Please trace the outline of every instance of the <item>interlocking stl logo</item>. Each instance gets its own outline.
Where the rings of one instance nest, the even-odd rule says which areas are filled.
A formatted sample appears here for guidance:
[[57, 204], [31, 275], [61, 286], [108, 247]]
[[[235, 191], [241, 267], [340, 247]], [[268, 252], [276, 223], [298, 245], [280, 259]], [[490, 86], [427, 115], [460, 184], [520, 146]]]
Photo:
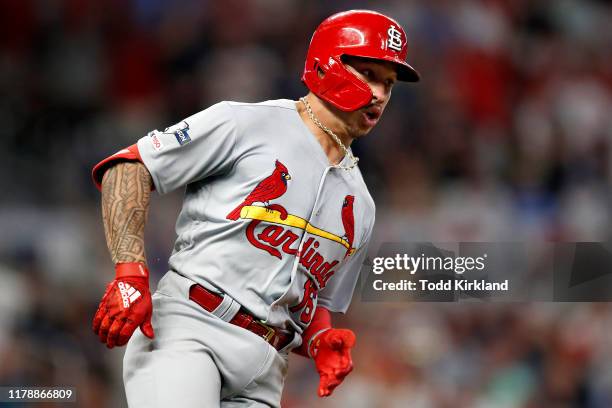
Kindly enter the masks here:
[[401, 31], [400, 31], [392, 24], [387, 31], [388, 37], [386, 44], [388, 48], [400, 52], [402, 48], [403, 43], [401, 35]]

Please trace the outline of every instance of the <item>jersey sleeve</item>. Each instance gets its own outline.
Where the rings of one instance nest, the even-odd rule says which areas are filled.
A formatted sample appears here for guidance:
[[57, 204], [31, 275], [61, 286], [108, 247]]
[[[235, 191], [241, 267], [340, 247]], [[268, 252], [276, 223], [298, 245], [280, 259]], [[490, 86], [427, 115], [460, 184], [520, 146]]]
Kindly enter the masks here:
[[354, 290], [360, 274], [362, 266], [366, 256], [369, 243], [369, 238], [356, 252], [351, 255], [346, 263], [336, 272], [327, 285], [323, 288], [319, 294], [317, 305], [324, 307], [332, 312], [338, 312], [345, 313], [350, 305]]
[[231, 106], [226, 102], [220, 102], [162, 131], [155, 130], [139, 140], [137, 144], [140, 157], [151, 175], [156, 189], [160, 194], [164, 194], [182, 186], [201, 179], [226, 172], [232, 167], [236, 160], [234, 147], [236, 143], [237, 133]]
[[133, 143], [133, 145], [121, 150], [114, 154], [106, 158], [97, 164], [95, 166], [92, 171], [92, 178], [95, 185], [101, 191], [101, 185], [103, 176], [107, 169], [113, 165], [119, 162], [126, 161], [138, 161], [142, 162], [138, 149], [137, 145]]

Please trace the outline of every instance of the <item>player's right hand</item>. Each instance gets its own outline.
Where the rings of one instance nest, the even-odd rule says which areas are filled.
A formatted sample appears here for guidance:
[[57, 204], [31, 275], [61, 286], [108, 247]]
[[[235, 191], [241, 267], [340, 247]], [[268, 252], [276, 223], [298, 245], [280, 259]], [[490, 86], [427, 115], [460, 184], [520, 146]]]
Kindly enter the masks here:
[[153, 339], [154, 333], [151, 323], [152, 305], [148, 279], [148, 271], [145, 265], [141, 263], [118, 263], [116, 267], [116, 278], [107, 287], [93, 320], [93, 331], [108, 348], [125, 345], [138, 326], [146, 336]]

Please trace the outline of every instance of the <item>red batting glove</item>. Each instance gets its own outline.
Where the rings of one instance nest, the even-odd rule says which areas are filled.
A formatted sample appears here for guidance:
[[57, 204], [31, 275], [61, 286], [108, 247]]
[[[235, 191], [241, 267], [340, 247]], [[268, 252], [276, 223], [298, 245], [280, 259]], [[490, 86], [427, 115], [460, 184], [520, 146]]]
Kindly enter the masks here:
[[336, 329], [332, 328], [324, 331], [319, 334], [312, 340], [309, 352], [313, 358], [318, 372], [320, 376], [320, 382], [318, 392], [318, 396], [322, 397], [330, 396], [333, 391], [353, 369], [352, 359], [350, 352], [352, 347], [354, 347], [356, 338], [354, 332], [348, 329]]
[[147, 337], [153, 339], [154, 333], [151, 323], [152, 305], [148, 279], [149, 275], [148, 270], [143, 263], [117, 263], [115, 280], [109, 283], [103, 296], [93, 320], [93, 331], [108, 348], [125, 345], [138, 326]]

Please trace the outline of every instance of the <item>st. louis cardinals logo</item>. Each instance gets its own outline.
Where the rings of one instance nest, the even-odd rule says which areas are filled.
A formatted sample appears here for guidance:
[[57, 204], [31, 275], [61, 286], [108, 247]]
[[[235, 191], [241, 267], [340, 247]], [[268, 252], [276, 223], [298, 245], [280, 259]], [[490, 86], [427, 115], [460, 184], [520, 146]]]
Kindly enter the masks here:
[[390, 25], [387, 31], [388, 38], [386, 42], [387, 48], [397, 51], [397, 52], [401, 52], [403, 44], [401, 32], [394, 25]]
[[[330, 240], [346, 248], [343, 259], [353, 254], [354, 232], [354, 196], [346, 195], [339, 211], [345, 235], [340, 236], [312, 225], [310, 222], [296, 215], [289, 214], [285, 208], [278, 204], [270, 204], [270, 201], [280, 197], [287, 191], [287, 181], [292, 179], [287, 168], [277, 159], [273, 173], [260, 181], [241, 203], [225, 217], [230, 220], [247, 219], [251, 220], [246, 228], [246, 237], [253, 246], [279, 259], [284, 255], [297, 256], [300, 264], [312, 278], [307, 280], [304, 286], [304, 294], [301, 301], [289, 309], [293, 312], [301, 311], [300, 320], [306, 324], [312, 319], [318, 291], [324, 288], [334, 273], [334, 268], [340, 263], [340, 259], [329, 260], [318, 250], [321, 245], [321, 240]], [[311, 234], [300, 247], [300, 236], [291, 229], [300, 229]], [[258, 228], [263, 221], [265, 228]], [[264, 206], [252, 205], [263, 202]]]
[[275, 164], [275, 168], [272, 174], [260, 182], [254, 189], [244, 200], [242, 203], [226, 216], [227, 219], [236, 220], [240, 217], [242, 209], [256, 202], [260, 202], [266, 204], [266, 207], [269, 207], [269, 201], [277, 198], [283, 195], [287, 189], [287, 181], [291, 179], [287, 169], [280, 161], [276, 160]]

